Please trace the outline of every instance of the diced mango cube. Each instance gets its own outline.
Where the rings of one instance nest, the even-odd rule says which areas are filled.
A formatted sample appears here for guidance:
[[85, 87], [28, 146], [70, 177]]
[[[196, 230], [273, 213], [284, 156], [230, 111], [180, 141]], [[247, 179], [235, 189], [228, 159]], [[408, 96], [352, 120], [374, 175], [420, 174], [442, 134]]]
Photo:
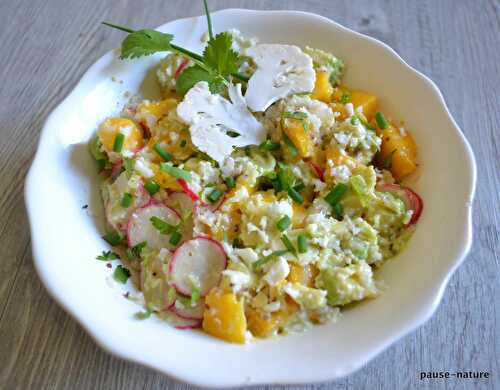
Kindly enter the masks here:
[[233, 293], [228, 293], [214, 288], [206, 297], [205, 301], [207, 306], [204, 313], [203, 324], [202, 324], [204, 331], [218, 338], [236, 343], [245, 343], [245, 333], [247, 329], [247, 323], [244, 310], [243, 300], [236, 297]]
[[177, 100], [173, 98], [168, 98], [161, 101], [155, 102], [147, 101], [140, 103], [137, 108], [136, 115], [137, 120], [150, 129], [163, 117], [166, 115], [177, 106]]
[[352, 169], [358, 166], [359, 164], [356, 159], [346, 154], [345, 152], [334, 145], [328, 145], [325, 151], [326, 161], [325, 178], [326, 182], [332, 182], [333, 178], [331, 174], [331, 167], [336, 166], [345, 165]]
[[397, 180], [401, 180], [405, 177], [414, 172], [417, 166], [416, 160], [417, 152], [417, 148], [412, 136], [407, 130], [403, 133], [402, 133], [392, 125], [383, 130], [379, 129], [376, 130], [382, 138], [381, 149], [378, 158], [378, 164], [383, 168], [388, 168]]
[[300, 156], [303, 157], [308, 157], [312, 155], [313, 149], [313, 144], [310, 136], [304, 126], [303, 121], [298, 119], [289, 118], [284, 121], [283, 131], [297, 149]]
[[102, 123], [98, 130], [98, 134], [100, 141], [107, 152], [113, 151], [113, 146], [117, 135], [120, 133], [124, 135], [123, 149], [129, 151], [135, 151], [143, 146], [143, 142], [142, 133], [134, 121], [128, 118], [114, 117], [108, 119]]
[[363, 91], [352, 91], [350, 94], [350, 99], [356, 111], [357, 107], [362, 107], [362, 111], [367, 120], [370, 121], [373, 117], [377, 109], [377, 98], [376, 96]]
[[301, 266], [303, 265], [293, 263], [290, 267], [290, 272], [288, 276], [287, 275], [287, 280], [292, 283], [299, 283], [312, 288], [314, 284], [314, 280], [318, 273], [317, 268], [311, 265], [307, 265]]
[[328, 103], [331, 101], [332, 96], [333, 92], [333, 88], [329, 80], [329, 75], [327, 72], [323, 72], [319, 71], [321, 72], [316, 72], [316, 77], [315, 86], [312, 94], [312, 98]]
[[153, 178], [162, 188], [167, 189], [179, 191], [183, 189], [179, 184], [176, 178], [161, 170], [158, 164], [151, 164], [152, 169], [155, 174]]
[[306, 212], [304, 205], [293, 202], [292, 207], [293, 208], [292, 225], [295, 228], [300, 228], [304, 227], [305, 224]]
[[267, 337], [273, 333], [278, 327], [282, 321], [282, 316], [275, 314], [265, 314], [260, 311], [254, 309], [248, 308], [246, 314], [247, 322], [249, 331], [251, 332], [253, 336], [263, 338]]

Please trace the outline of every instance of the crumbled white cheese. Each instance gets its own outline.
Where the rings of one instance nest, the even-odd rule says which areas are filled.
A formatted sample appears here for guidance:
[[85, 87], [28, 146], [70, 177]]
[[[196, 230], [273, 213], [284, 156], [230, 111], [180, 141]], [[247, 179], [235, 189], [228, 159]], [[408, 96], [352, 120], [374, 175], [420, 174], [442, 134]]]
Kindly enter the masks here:
[[270, 267], [266, 274], [264, 275], [263, 280], [272, 286], [276, 285], [285, 279], [288, 275], [290, 271], [290, 268], [285, 258], [280, 256]]
[[330, 168], [330, 175], [335, 178], [339, 181], [344, 182], [348, 180], [351, 175], [352, 174], [350, 170], [347, 166], [343, 164], [344, 165], [335, 166]]
[[305, 92], [310, 92], [314, 89], [315, 81], [315, 73], [311, 57], [307, 55], [297, 46], [277, 44], [260, 44], [249, 48], [246, 54], [253, 59], [258, 68], [249, 80], [245, 98], [248, 105], [253, 111], [258, 112], [264, 111], [273, 103], [280, 99], [294, 93]]
[[[220, 95], [215, 95], [210, 92], [207, 82], [201, 81], [188, 91], [183, 100], [177, 107], [177, 113], [182, 120], [190, 125], [191, 138], [194, 145], [200, 150], [206, 153], [221, 165], [226, 157], [232, 154], [233, 148], [259, 144], [266, 139], [266, 131], [262, 124], [249, 112], [241, 92], [241, 84], [229, 84], [228, 91], [231, 102]], [[237, 132], [239, 136], [231, 137], [225, 133], [229, 130]]]
[[238, 256], [240, 258], [249, 266], [250, 266], [257, 261], [258, 261], [259, 258], [256, 252], [251, 248], [244, 248], [240, 249], [234, 249], [234, 254]]
[[347, 112], [349, 117], [350, 117], [354, 115], [354, 107], [352, 103], [346, 103], [345, 106], [345, 108]]
[[149, 178], [154, 176], [155, 175], [149, 164], [143, 157], [139, 157], [135, 162], [134, 168], [140, 175], [146, 178]]
[[404, 137], [406, 136], [406, 131], [404, 127], [400, 127], [399, 130], [401, 136]]
[[279, 301], [276, 301], [269, 303], [264, 306], [263, 305], [263, 310], [266, 312], [270, 313], [275, 312], [279, 310], [281, 306], [281, 304]]
[[241, 291], [249, 286], [251, 280], [250, 275], [247, 274], [243, 272], [232, 270], [225, 270], [222, 272], [224, 276], [228, 277], [233, 290], [233, 292], [237, 292]]

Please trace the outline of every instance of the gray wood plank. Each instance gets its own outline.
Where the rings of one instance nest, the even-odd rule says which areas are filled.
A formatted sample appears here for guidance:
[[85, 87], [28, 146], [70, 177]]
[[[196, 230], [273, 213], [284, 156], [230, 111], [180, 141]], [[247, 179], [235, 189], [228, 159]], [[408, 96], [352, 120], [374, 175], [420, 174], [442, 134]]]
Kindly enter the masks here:
[[[498, 1], [428, 0], [418, 2], [391, 0], [362, 1], [294, 0], [219, 0], [210, 2], [212, 9], [235, 7], [262, 9], [294, 9], [315, 12], [388, 43], [408, 62], [432, 78], [442, 90], [451, 111], [471, 143], [478, 161], [479, 179], [474, 211], [474, 244], [469, 258], [453, 277], [436, 314], [428, 323], [393, 346], [352, 376], [327, 384], [302, 387], [309, 389], [385, 389], [424, 388], [441, 389], [500, 388], [499, 368], [500, 344], [499, 272], [500, 156], [500, 106], [497, 92], [500, 88], [500, 18]], [[154, 26], [173, 19], [202, 13], [199, 1], [162, 0], [106, 2], [91, 0], [85, 2], [54, 0], [40, 2], [20, 1], [0, 3], [0, 34], [4, 46], [0, 53], [0, 249], [0, 389], [188, 389], [186, 385], [175, 383], [155, 372], [115, 358], [101, 351], [79, 326], [52, 301], [39, 282], [32, 265], [27, 224], [22, 195], [23, 180], [36, 146], [39, 129], [48, 113], [64, 98], [88, 67], [106, 51], [118, 45], [121, 34], [101, 27], [98, 23], [105, 19], [135, 26]], [[442, 370], [489, 370], [493, 376], [490, 381], [420, 381], [419, 371]]]

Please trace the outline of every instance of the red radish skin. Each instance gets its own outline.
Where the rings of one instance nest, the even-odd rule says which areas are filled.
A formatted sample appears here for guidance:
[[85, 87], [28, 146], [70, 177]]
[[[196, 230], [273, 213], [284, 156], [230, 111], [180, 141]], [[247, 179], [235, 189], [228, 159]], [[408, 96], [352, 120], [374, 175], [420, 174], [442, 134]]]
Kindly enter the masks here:
[[180, 219], [176, 212], [170, 208], [152, 199], [149, 204], [136, 210], [129, 219], [127, 230], [128, 246], [132, 247], [140, 243], [145, 241], [148, 243], [148, 247], [155, 249], [167, 248], [171, 249], [173, 245], [169, 244], [170, 235], [161, 234], [152, 224], [150, 220], [151, 217], [155, 216], [172, 225], [177, 225], [180, 221]]
[[320, 167], [313, 162], [311, 161], [309, 161], [309, 164], [312, 169], [315, 173], [318, 178], [322, 181], [324, 182], [324, 174]]
[[111, 170], [111, 176], [112, 180], [114, 180], [119, 176], [121, 169], [123, 166], [123, 160], [119, 160], [118, 162], [114, 164]]
[[172, 303], [172, 311], [182, 318], [187, 319], [201, 320], [203, 318], [203, 314], [205, 309], [205, 304], [203, 300], [199, 300], [194, 307], [185, 307], [179, 300]]
[[182, 179], [177, 179], [177, 181], [183, 190], [193, 201], [193, 202], [197, 202], [200, 198], [199, 197], [190, 187], [186, 180]]
[[184, 69], [188, 64], [189, 63], [189, 59], [185, 59], [179, 66], [176, 71], [174, 75], [174, 78], [177, 79]]
[[176, 250], [169, 265], [169, 271], [171, 283], [178, 292], [184, 295], [191, 295], [192, 285], [192, 278], [199, 282], [200, 296], [203, 297], [214, 287], [218, 284], [222, 276], [222, 272], [227, 266], [227, 255], [219, 242], [209, 237], [203, 236], [199, 236], [183, 243]]
[[190, 329], [196, 329], [201, 327], [201, 319], [189, 319], [183, 318], [179, 316], [174, 312], [170, 309], [165, 312], [168, 322], [177, 329], [183, 330]]
[[417, 223], [422, 213], [424, 205], [422, 198], [414, 191], [407, 187], [401, 186], [397, 184], [382, 184], [377, 186], [377, 190], [384, 192], [389, 192], [393, 193], [404, 202], [407, 209], [414, 210], [411, 218], [407, 225], [412, 225]]

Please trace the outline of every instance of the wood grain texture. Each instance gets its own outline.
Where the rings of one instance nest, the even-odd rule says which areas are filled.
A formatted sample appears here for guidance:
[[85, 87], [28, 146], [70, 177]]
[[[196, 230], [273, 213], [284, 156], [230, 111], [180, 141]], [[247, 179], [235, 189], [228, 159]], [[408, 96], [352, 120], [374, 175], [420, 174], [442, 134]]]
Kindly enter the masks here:
[[[474, 243], [469, 257], [452, 278], [437, 312], [427, 324], [394, 345], [352, 376], [327, 384], [306, 386], [302, 389], [500, 389], [500, 292], [499, 273], [500, 251], [500, 217], [500, 101], [497, 94], [500, 89], [500, 2], [493, 0], [435, 0], [415, 1], [383, 0], [350, 1], [312, 0], [211, 0], [211, 8], [297, 9], [318, 13], [388, 43], [410, 64], [432, 78], [442, 91], [453, 115], [472, 144], [478, 163], [478, 185], [474, 209]], [[0, 35], [3, 39], [0, 56], [0, 389], [189, 389], [188, 385], [178, 384], [148, 369], [114, 358], [100, 350], [83, 330], [52, 301], [37, 278], [32, 264], [28, 225], [23, 203], [23, 181], [36, 147], [39, 132], [45, 118], [70, 91], [88, 67], [107, 50], [117, 46], [122, 35], [100, 26], [99, 22], [106, 19], [132, 26], [155, 26], [177, 18], [201, 14], [201, 6], [198, 0], [135, 0], [109, 1], [87, 0], [0, 1]], [[492, 378], [486, 381], [440, 380], [420, 381], [419, 372], [429, 370], [473, 370], [490, 371]]]

